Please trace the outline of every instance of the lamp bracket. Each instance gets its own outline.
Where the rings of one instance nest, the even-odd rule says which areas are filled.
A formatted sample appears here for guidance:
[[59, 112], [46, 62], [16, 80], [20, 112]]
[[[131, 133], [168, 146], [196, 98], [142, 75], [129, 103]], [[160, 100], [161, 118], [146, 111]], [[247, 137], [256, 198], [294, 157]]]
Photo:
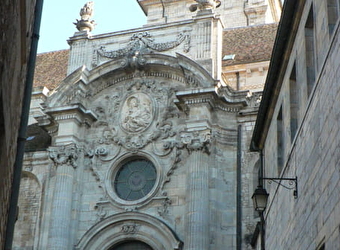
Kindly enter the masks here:
[[[293, 189], [294, 189], [293, 194], [295, 199], [296, 198], [298, 197], [298, 186], [297, 177], [293, 178], [278, 178], [264, 177], [259, 179], [263, 180], [267, 180], [269, 183], [270, 185], [273, 181], [274, 182], [283, 187], [290, 190]], [[288, 186], [287, 184], [283, 184], [282, 181], [288, 181]]]

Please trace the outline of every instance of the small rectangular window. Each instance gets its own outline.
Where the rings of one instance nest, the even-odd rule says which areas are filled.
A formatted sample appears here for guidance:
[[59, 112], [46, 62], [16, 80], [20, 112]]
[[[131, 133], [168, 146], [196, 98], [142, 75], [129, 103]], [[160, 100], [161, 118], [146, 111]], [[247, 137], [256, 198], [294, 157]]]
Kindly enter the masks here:
[[277, 164], [278, 174], [280, 175], [281, 172], [283, 168], [284, 160], [284, 135], [283, 124], [282, 109], [282, 105], [281, 107], [277, 117]]
[[294, 62], [289, 81], [290, 102], [290, 127], [291, 137], [291, 141], [293, 141], [297, 131], [298, 123], [298, 113], [299, 103], [298, 88], [296, 80], [296, 66]]
[[339, 11], [338, 0], [327, 0], [327, 13], [328, 21], [329, 35], [331, 36], [333, 33], [335, 26], [336, 23], [339, 17]]
[[314, 22], [314, 17], [313, 8], [311, 7], [305, 26], [305, 39], [306, 59], [306, 66], [307, 82], [307, 86], [308, 96], [309, 96], [313, 88], [315, 80], [315, 53]]

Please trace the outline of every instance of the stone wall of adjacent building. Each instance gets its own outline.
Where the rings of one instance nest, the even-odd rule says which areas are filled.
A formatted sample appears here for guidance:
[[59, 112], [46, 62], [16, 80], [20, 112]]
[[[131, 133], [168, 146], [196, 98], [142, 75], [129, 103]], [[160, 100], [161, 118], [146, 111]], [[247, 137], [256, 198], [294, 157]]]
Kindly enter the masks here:
[[22, 102], [27, 66], [27, 60], [30, 48], [34, 13], [35, 1], [22, 1], [16, 0], [14, 1], [5, 1], [1, 4], [0, 9], [1, 21], [0, 25], [2, 32], [0, 50], [0, 55], [1, 59], [0, 64], [0, 198], [1, 202], [0, 209], [0, 248], [3, 248], [7, 219], [12, 182], [13, 167], [16, 154], [17, 137], [19, 126]]
[[[274, 111], [265, 145], [265, 175], [271, 177], [297, 177], [298, 183], [298, 195], [295, 199], [293, 195], [294, 186], [286, 181], [281, 183], [293, 189], [288, 190], [275, 184], [266, 184], [266, 188], [270, 195], [265, 217], [266, 221], [266, 249], [277, 249], [280, 245], [284, 249], [338, 249], [340, 245], [340, 208], [339, 186], [340, 180], [339, 161], [340, 157], [339, 148], [340, 135], [339, 130], [339, 100], [340, 96], [339, 79], [340, 66], [338, 60], [340, 54], [339, 47], [340, 41], [339, 24], [339, 5], [333, 2], [336, 6], [335, 11], [330, 11], [331, 1], [306, 1], [303, 10], [301, 18], [297, 20], [297, 32], [283, 77], [281, 90]], [[295, 131], [291, 121], [295, 111], [291, 110], [293, 99], [289, 92], [296, 87], [298, 95], [299, 108], [297, 112], [298, 125], [295, 136], [291, 136], [291, 131]], [[308, 88], [308, 76], [307, 69], [310, 64], [310, 57], [306, 56], [306, 47], [312, 48], [316, 57], [314, 70], [315, 78], [311, 88]], [[311, 9], [311, 3], [314, 16], [313, 22], [314, 46], [309, 47], [306, 37], [306, 25]], [[278, 132], [279, 123], [282, 123], [283, 145], [278, 145], [281, 132]], [[278, 156], [283, 153], [283, 163], [281, 173], [278, 166]], [[334, 29], [329, 26], [333, 21]]]

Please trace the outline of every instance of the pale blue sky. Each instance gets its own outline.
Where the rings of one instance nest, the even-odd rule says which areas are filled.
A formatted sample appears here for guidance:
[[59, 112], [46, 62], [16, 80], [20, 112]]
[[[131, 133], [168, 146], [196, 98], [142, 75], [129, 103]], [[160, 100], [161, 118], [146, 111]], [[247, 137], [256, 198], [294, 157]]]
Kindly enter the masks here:
[[[45, 0], [44, 3], [40, 31], [40, 37], [38, 47], [38, 53], [60, 50], [69, 48], [67, 41], [77, 30], [73, 22], [80, 18], [79, 12], [80, 10], [88, 0]], [[133, 28], [142, 27], [146, 22], [146, 18], [137, 1], [138, 0], [92, 0], [94, 3], [94, 14], [92, 18], [97, 24], [95, 28], [92, 32], [93, 35], [117, 31]]]

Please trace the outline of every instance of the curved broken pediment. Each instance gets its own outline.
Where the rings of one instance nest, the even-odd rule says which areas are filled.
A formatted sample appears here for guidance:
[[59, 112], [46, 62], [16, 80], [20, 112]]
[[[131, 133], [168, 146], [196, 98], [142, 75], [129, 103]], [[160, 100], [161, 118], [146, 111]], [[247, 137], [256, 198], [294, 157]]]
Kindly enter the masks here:
[[151, 78], [161, 80], [159, 81], [181, 82], [185, 88], [190, 88], [213, 87], [217, 83], [206, 70], [198, 64], [187, 57], [177, 53], [176, 57], [160, 54], [143, 54], [144, 62], [143, 67], [136, 69], [132, 67], [122, 58], [109, 61], [89, 71], [84, 65], [65, 78], [58, 88], [53, 91], [48, 98], [46, 105], [50, 106], [70, 104], [79, 102], [86, 106], [86, 99], [97, 94], [102, 91], [114, 85], [126, 82], [130, 82], [136, 79], [147, 79]]

